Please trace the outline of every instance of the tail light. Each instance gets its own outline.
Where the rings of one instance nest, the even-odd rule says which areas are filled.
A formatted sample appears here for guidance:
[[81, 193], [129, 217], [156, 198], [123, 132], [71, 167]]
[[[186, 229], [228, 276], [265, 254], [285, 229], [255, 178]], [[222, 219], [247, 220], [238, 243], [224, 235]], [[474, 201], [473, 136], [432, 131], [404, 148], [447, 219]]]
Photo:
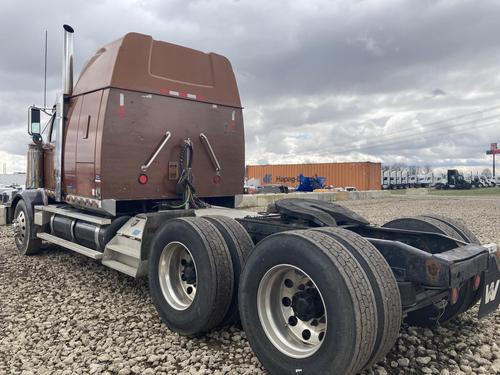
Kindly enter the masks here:
[[459, 288], [452, 288], [451, 290], [450, 297], [452, 306], [453, 305], [457, 302], [459, 294], [458, 289]]
[[143, 185], [147, 184], [148, 180], [148, 176], [145, 174], [140, 174], [138, 178], [138, 182]]
[[475, 292], [479, 287], [481, 282], [481, 277], [480, 275], [476, 275], [474, 278], [473, 283], [473, 288]]

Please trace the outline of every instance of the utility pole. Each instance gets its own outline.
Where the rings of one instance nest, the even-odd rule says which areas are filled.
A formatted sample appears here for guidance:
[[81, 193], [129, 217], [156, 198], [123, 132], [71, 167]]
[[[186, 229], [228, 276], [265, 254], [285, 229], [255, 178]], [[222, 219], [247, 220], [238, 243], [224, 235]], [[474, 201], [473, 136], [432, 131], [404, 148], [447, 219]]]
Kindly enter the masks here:
[[500, 154], [500, 149], [498, 149], [497, 145], [499, 144], [495, 143], [491, 143], [490, 148], [490, 150], [487, 150], [486, 153], [488, 155], [492, 155], [493, 161], [493, 178], [497, 177], [496, 176], [496, 172], [495, 167], [496, 167], [495, 158], [496, 154]]

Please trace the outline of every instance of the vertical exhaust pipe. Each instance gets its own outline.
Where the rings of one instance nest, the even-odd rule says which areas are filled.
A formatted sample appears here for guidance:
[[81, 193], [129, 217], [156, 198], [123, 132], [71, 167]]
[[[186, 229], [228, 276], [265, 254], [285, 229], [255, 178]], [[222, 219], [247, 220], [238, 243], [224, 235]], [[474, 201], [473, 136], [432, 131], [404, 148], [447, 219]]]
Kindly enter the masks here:
[[63, 56], [62, 69], [63, 91], [62, 89], [63, 95], [71, 96], [73, 91], [73, 36], [74, 30], [70, 25], [63, 25], [64, 33]]
[[62, 69], [62, 92], [56, 105], [56, 128], [57, 126], [54, 164], [55, 184], [55, 200], [60, 203], [63, 199], [62, 194], [62, 165], [63, 155], [62, 155], [64, 135], [63, 136], [65, 116], [67, 112], [67, 97], [71, 96], [73, 91], [73, 36], [74, 30], [70, 25], [63, 25], [64, 33]]

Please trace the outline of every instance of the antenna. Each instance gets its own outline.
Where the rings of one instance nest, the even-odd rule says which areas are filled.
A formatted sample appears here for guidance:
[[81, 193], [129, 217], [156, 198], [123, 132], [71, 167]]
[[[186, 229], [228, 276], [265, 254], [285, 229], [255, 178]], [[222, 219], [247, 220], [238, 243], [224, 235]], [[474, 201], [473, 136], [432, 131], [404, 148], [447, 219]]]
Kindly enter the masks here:
[[45, 34], [45, 43], [44, 62], [44, 110], [46, 107], [46, 95], [47, 77], [47, 37], [48, 33], [46, 29]]

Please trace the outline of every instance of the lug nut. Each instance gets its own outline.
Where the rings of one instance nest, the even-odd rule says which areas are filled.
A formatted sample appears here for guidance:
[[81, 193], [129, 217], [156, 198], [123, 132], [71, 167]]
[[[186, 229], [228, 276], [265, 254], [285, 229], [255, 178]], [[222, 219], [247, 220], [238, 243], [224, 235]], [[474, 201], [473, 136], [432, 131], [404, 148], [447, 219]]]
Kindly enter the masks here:
[[302, 333], [302, 336], [304, 340], [309, 340], [311, 336], [311, 332], [310, 331], [306, 329], [306, 331], [305, 329]]

